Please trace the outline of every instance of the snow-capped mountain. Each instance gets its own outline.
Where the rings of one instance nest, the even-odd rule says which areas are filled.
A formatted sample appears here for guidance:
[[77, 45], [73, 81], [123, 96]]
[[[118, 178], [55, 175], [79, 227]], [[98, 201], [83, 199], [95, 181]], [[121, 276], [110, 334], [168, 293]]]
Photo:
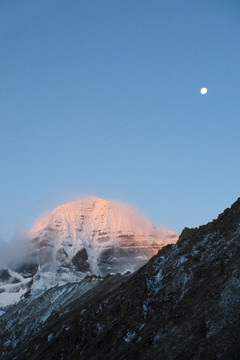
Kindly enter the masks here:
[[194, 229], [185, 228], [179, 238], [177, 244], [166, 246], [144, 266], [134, 273], [121, 274], [106, 277], [90, 276], [77, 283], [68, 283], [61, 286], [57, 285], [35, 298], [24, 299], [0, 317], [0, 356], [2, 360], [14, 360], [23, 359], [36, 360], [46, 358], [53, 359], [110, 360], [129, 359], [194, 360], [214, 360], [218, 359], [231, 360], [238, 360], [240, 352], [239, 332], [240, 324], [240, 314], [239, 310], [240, 298], [240, 198], [231, 207], [218, 216], [216, 220]]
[[78, 281], [91, 274], [104, 276], [110, 273], [123, 273], [127, 271], [133, 272], [143, 265], [165, 245], [176, 242], [178, 236], [174, 233], [167, 230], [156, 228], [152, 223], [141, 216], [129, 206], [95, 197], [91, 197], [60, 206], [43, 218], [39, 218], [28, 233], [29, 241], [32, 246], [31, 256], [28, 261], [14, 268], [2, 270], [2, 277], [0, 271], [0, 308], [18, 301], [23, 294], [27, 296], [39, 293], [57, 284], [62, 285], [68, 282]]

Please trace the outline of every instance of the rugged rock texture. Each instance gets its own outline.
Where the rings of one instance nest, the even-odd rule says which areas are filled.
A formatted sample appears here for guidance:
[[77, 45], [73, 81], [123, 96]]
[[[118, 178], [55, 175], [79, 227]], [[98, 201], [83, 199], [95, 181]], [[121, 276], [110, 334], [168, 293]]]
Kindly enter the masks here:
[[[30, 303], [26, 300], [0, 317], [0, 342], [2, 346], [2, 359], [97, 359], [117, 359], [144, 359], [211, 360], [216, 359], [239, 360], [240, 350], [239, 336], [240, 324], [240, 198], [231, 208], [226, 210], [213, 222], [195, 229], [184, 229], [177, 244], [166, 246], [143, 267], [133, 274], [123, 276], [110, 276], [100, 280], [93, 279], [94, 286], [83, 294], [82, 283], [74, 284], [74, 289], [70, 289], [66, 300], [64, 287], [59, 294], [59, 288], [55, 289], [58, 300], [53, 301], [53, 307], [46, 319], [42, 316], [41, 324], [32, 325], [32, 313], [36, 302]], [[21, 316], [25, 308], [29, 316]], [[42, 300], [38, 299], [38, 304], [44, 308]]]
[[[93, 274], [105, 275], [111, 272], [123, 272], [127, 270], [134, 271], [148, 261], [150, 257], [156, 254], [158, 250], [167, 244], [176, 242], [178, 236], [174, 233], [170, 231], [157, 228], [149, 221], [145, 219], [138, 214], [130, 207], [122, 204], [94, 197], [91, 197], [60, 206], [43, 219], [37, 220], [30, 232], [30, 236], [36, 245], [36, 251], [35, 255], [43, 270], [51, 268], [51, 272], [55, 273], [56, 277], [63, 278], [59, 273], [59, 269], [68, 267], [71, 271], [78, 270], [84, 272], [88, 271]], [[73, 264], [77, 269], [71, 268]]]
[[[44, 218], [38, 219], [29, 233], [29, 242], [33, 249], [28, 261], [20, 266], [3, 269], [2, 277], [0, 271], [0, 310], [4, 309], [9, 305], [16, 303], [24, 296], [35, 296], [49, 288], [58, 284], [62, 285], [68, 282], [80, 281], [88, 274], [104, 276], [110, 273], [123, 273], [127, 271], [135, 271], [144, 264], [161, 248], [167, 244], [176, 242], [178, 237], [175, 233], [167, 230], [156, 228], [152, 223], [141, 216], [130, 207], [122, 204], [97, 198], [91, 197], [60, 206]], [[4, 272], [10, 272], [7, 283], [4, 279]], [[18, 284], [13, 285], [14, 280], [18, 279]]]

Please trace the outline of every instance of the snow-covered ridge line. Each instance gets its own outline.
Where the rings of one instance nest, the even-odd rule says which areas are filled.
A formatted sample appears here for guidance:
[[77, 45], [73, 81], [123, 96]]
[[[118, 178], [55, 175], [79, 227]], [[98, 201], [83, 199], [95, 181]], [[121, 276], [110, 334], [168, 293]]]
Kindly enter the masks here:
[[[176, 242], [178, 237], [174, 232], [155, 227], [151, 222], [140, 215], [131, 207], [123, 204], [94, 197], [90, 197], [60, 206], [43, 218], [38, 218], [28, 234], [31, 251], [30, 257], [32, 264], [27, 263], [23, 265], [19, 271], [18, 280], [20, 284], [16, 287], [14, 303], [21, 296], [40, 293], [57, 284], [64, 284], [68, 282], [75, 282], [82, 279], [88, 274], [94, 274], [104, 276], [110, 273], [123, 273], [127, 271], [133, 272], [143, 265], [165, 245]], [[0, 308], [7, 301], [1, 302], [1, 298], [6, 297], [7, 289], [2, 287], [2, 293], [0, 293]], [[13, 278], [13, 274], [9, 274], [9, 278]], [[30, 286], [25, 286], [31, 282]], [[30, 274], [28, 268], [31, 268]], [[20, 272], [24, 271], [24, 275]]]

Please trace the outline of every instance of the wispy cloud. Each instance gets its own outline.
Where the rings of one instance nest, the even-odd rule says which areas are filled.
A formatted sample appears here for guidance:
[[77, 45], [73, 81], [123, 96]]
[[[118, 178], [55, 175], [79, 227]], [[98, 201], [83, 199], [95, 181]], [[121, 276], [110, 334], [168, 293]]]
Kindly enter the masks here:
[[30, 260], [31, 248], [32, 245], [27, 234], [23, 233], [17, 232], [9, 243], [5, 241], [4, 241], [2, 237], [0, 237], [0, 267], [6, 266], [10, 264], [12, 265], [19, 264], [23, 263], [24, 261], [28, 261]]

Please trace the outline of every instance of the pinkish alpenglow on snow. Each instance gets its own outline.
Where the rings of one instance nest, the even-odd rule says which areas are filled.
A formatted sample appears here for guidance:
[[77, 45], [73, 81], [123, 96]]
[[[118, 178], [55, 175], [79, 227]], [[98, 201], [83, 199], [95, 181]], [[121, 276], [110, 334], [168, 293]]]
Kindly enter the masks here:
[[[24, 261], [18, 266], [5, 268], [5, 272], [1, 275], [5, 279], [1, 284], [2, 289], [6, 290], [10, 283], [13, 302], [17, 302], [24, 293], [37, 294], [57, 284], [82, 280], [87, 275], [97, 275], [104, 276], [110, 273], [117, 273], [134, 272], [143, 265], [164, 246], [177, 241], [178, 235], [171, 231], [155, 227], [151, 222], [140, 215], [131, 207], [118, 202], [110, 201], [94, 197], [90, 197], [60, 206], [46, 216], [38, 218], [28, 234], [28, 240], [31, 245], [30, 261]], [[8, 306], [9, 298], [6, 292], [1, 292], [0, 297], [0, 306]]]
[[43, 268], [51, 266], [51, 272], [54, 273], [53, 266], [68, 266], [73, 263], [79, 272], [88, 272], [96, 274], [105, 275], [110, 272], [114, 272], [134, 271], [141, 265], [146, 262], [162, 248], [165, 244], [176, 242], [177, 238], [176, 234], [170, 231], [164, 229], [156, 228], [152, 223], [141, 216], [129, 206], [121, 203], [106, 200], [94, 197], [90, 197], [63, 205], [58, 207], [46, 217], [36, 221], [29, 234], [37, 248], [36, 251], [37, 261]]
[[81, 281], [53, 287], [35, 297], [31, 295], [6, 311], [0, 318], [1, 360], [21, 359], [43, 359], [46, 353], [49, 359], [93, 359], [97, 360], [138, 359], [142, 360], [153, 359], [167, 360], [172, 359], [184, 360], [189, 359], [212, 359], [239, 360], [240, 346], [238, 336], [240, 325], [239, 309], [240, 287], [239, 269], [240, 257], [240, 198], [233, 205], [218, 216], [216, 220], [194, 229], [185, 228], [181, 234], [177, 243], [165, 247], [144, 266], [134, 273], [117, 274], [104, 277], [96, 276], [87, 276]]

